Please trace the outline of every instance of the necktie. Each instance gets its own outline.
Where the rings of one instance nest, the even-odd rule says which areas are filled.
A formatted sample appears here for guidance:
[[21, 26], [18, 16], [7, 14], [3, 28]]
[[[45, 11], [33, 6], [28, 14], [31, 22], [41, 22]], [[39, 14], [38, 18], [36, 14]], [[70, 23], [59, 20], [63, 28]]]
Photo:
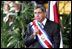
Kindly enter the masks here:
[[40, 23], [42, 27], [43, 29], [44, 27], [43, 23]]
[[43, 28], [44, 26], [42, 22]]

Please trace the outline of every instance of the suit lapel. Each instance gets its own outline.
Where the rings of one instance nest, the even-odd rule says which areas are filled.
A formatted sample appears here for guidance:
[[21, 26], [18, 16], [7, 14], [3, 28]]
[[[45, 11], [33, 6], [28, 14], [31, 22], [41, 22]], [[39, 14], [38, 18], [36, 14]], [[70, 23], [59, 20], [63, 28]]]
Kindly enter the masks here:
[[48, 18], [44, 27], [44, 29], [48, 35], [50, 39], [51, 40], [52, 40], [51, 37], [52, 37], [52, 33], [50, 21]]

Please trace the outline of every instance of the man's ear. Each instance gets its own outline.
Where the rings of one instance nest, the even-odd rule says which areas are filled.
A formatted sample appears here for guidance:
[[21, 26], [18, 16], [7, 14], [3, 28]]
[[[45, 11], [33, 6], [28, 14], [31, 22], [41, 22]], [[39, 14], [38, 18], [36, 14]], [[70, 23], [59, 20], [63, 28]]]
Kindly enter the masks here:
[[45, 12], [44, 15], [45, 17], [47, 14], [47, 12]]

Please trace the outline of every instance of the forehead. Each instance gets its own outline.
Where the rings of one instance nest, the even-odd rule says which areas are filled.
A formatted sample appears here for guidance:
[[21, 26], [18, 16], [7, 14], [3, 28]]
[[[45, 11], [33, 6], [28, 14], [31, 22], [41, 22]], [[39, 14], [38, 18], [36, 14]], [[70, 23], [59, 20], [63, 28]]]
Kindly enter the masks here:
[[42, 13], [42, 9], [41, 8], [37, 8], [33, 10], [35, 11], [33, 12], [41, 11]]

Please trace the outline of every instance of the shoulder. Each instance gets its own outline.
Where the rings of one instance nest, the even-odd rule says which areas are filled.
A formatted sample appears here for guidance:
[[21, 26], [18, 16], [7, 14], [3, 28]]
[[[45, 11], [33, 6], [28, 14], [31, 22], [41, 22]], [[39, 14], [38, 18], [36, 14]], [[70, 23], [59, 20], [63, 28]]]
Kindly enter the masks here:
[[30, 26], [34, 24], [31, 22], [27, 25]]
[[59, 24], [55, 22], [48, 19], [47, 20], [47, 24], [51, 25], [52, 26], [59, 26]]
[[33, 26], [33, 22], [37, 21], [35, 20], [34, 20], [27, 25], [29, 26]]

